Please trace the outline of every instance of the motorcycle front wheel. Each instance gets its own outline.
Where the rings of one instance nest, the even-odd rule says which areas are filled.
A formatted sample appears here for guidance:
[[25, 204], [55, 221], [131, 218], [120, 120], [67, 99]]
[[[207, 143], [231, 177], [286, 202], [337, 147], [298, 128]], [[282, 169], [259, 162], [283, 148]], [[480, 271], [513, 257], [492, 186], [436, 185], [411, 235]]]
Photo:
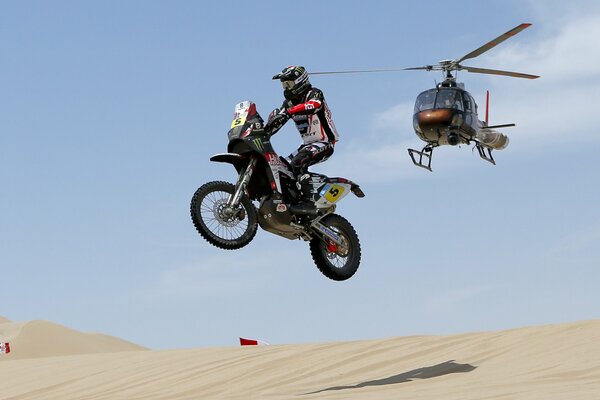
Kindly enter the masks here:
[[203, 238], [213, 245], [221, 249], [232, 250], [241, 248], [248, 244], [255, 236], [257, 229], [257, 213], [253, 204], [246, 196], [242, 196], [240, 203], [237, 209], [227, 207], [228, 198], [235, 193], [235, 186], [231, 183], [219, 181], [214, 181], [205, 184], [198, 188], [192, 198], [190, 208], [192, 221], [196, 229]]
[[347, 280], [355, 274], [359, 266], [361, 258], [361, 252], [360, 243], [356, 232], [350, 223], [344, 218], [334, 213], [323, 218], [320, 222], [336, 233], [342, 240], [342, 245], [338, 245], [327, 238], [318, 236], [314, 236], [310, 243], [310, 249], [313, 260], [320, 271], [327, 277], [333, 280], [340, 281]]

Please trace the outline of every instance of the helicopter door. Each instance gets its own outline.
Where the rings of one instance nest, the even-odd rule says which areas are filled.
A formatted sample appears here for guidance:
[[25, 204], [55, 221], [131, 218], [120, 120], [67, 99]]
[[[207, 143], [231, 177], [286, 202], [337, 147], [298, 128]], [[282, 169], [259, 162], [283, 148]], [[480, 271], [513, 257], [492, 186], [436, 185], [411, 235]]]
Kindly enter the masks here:
[[473, 115], [475, 114], [476, 116], [476, 105], [473, 99], [468, 93], [464, 92], [463, 93], [463, 100], [465, 111], [465, 123], [470, 126], [472, 126], [474, 120]]

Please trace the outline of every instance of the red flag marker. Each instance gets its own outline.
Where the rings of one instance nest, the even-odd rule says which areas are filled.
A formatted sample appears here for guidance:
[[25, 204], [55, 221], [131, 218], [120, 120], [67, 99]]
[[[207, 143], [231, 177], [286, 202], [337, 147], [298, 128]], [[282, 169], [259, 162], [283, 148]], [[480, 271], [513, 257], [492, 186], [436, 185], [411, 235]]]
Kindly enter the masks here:
[[240, 336], [239, 341], [240, 339], [240, 345], [243, 346], [251, 346], [264, 345], [268, 345], [268, 343], [264, 342], [264, 341], [252, 339], [242, 338]]
[[245, 346], [258, 345], [258, 341], [256, 340], [241, 338], [240, 339], [240, 344], [241, 346]]

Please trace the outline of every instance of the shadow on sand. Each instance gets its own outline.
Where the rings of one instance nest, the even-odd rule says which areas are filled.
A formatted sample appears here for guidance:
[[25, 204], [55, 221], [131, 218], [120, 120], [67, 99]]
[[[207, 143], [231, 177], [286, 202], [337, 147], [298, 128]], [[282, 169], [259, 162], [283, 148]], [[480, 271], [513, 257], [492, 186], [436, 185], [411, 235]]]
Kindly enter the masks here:
[[409, 382], [415, 379], [426, 379], [456, 373], [463, 373], [470, 372], [477, 368], [469, 364], [459, 364], [454, 362], [454, 360], [449, 361], [432, 366], [420, 368], [396, 375], [381, 379], [368, 381], [350, 386], [336, 386], [309, 393], [305, 393], [305, 395], [337, 390], [353, 389], [372, 386], [376, 386], [389, 385]]

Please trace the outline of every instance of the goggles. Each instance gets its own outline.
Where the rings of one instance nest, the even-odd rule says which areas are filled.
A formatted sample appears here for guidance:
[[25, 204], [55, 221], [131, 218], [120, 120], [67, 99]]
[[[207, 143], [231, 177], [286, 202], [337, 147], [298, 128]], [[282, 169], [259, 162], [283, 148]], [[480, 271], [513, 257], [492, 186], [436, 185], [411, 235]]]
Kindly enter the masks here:
[[295, 81], [289, 80], [287, 81], [283, 81], [281, 82], [284, 89], [289, 90], [293, 89], [296, 85]]

